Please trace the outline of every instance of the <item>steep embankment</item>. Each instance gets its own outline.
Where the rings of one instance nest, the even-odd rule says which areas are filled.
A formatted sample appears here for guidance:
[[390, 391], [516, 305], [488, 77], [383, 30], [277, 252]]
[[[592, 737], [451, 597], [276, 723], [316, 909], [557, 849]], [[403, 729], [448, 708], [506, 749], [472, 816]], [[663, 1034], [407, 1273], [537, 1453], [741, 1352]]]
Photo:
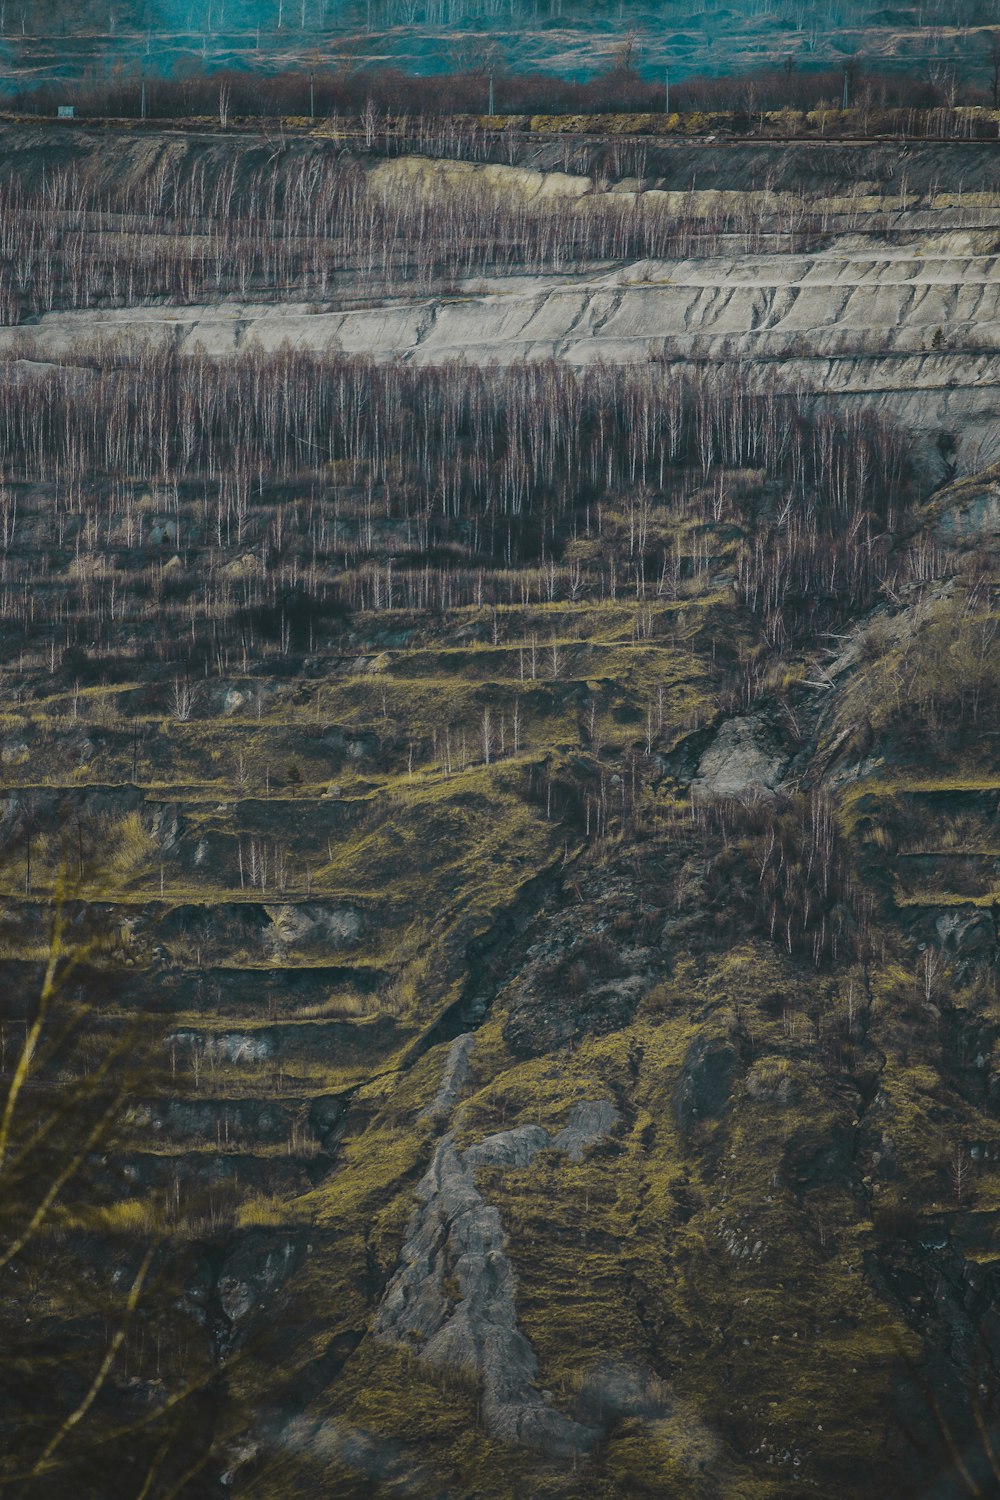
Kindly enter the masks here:
[[[566, 170], [556, 170], [559, 147], [519, 144], [520, 165], [361, 157], [352, 175], [328, 179], [329, 206], [299, 225], [292, 211], [330, 168], [331, 140], [305, 136], [278, 151], [221, 137], [114, 137], [107, 157], [96, 150], [96, 135], [54, 137], [36, 130], [6, 141], [10, 173], [36, 191], [44, 172], [71, 173], [90, 192], [144, 209], [61, 214], [82, 271], [69, 263], [41, 311], [0, 332], [0, 353], [60, 360], [92, 337], [160, 337], [222, 357], [253, 343], [270, 350], [284, 344], [428, 364], [556, 359], [574, 365], [663, 361], [674, 367], [715, 370], [745, 360], [757, 379], [797, 393], [875, 406], [924, 434], [935, 465], [944, 451], [968, 471], [995, 457], [1000, 396], [996, 356], [1000, 341], [1000, 200], [991, 187], [996, 161], [993, 146], [920, 147], [888, 166], [872, 147], [691, 144], [621, 148], [615, 161], [591, 142], [561, 151]], [[221, 237], [227, 205], [242, 195], [251, 204], [267, 199], [271, 239], [285, 247], [280, 290], [267, 280], [266, 239], [243, 251], [260, 229], [239, 208], [230, 249]], [[408, 260], [413, 225], [436, 217], [470, 244], [457, 254], [428, 243], [418, 262]], [[148, 211], [193, 175], [214, 187], [194, 218]], [[531, 233], [523, 254], [495, 263], [504, 234], [489, 247], [491, 215], [512, 206], [511, 234]], [[387, 243], [359, 228], [358, 202], [382, 216]], [[676, 253], [643, 257], [635, 248], [650, 241], [677, 246]], [[222, 267], [244, 255], [247, 268], [234, 280]], [[163, 272], [144, 269], [159, 254]]]
[[[317, 311], [314, 305], [245, 303], [64, 312], [44, 315], [31, 328], [31, 359], [65, 359], [80, 342], [98, 336], [170, 337], [184, 353], [200, 348], [223, 357], [251, 344], [274, 350], [284, 345], [432, 364], [464, 359], [486, 364], [555, 359], [578, 365], [659, 360], [675, 368], [720, 368], [744, 360], [761, 383], [878, 408], [925, 435], [954, 434], [961, 466], [971, 469], [998, 456], [1000, 403], [1000, 258], [994, 253], [998, 236], [984, 231], [920, 237], [903, 246], [851, 235], [812, 255], [774, 253], [676, 262], [644, 262], [594, 276], [507, 277], [498, 287], [479, 277], [458, 295], [388, 300], [372, 307]], [[0, 330], [0, 351], [24, 349], [17, 330]]]
[[[40, 371], [30, 361], [6, 365], [0, 659], [0, 1068], [9, 1068], [35, 1010], [53, 909], [64, 898], [70, 941], [97, 930], [78, 976], [90, 1042], [140, 1024], [153, 1031], [154, 1063], [133, 1089], [92, 1194], [67, 1194], [54, 1233], [71, 1297], [52, 1323], [60, 1353], [108, 1339], [124, 1267], [163, 1243], [181, 1292], [169, 1300], [162, 1328], [141, 1308], [114, 1399], [129, 1398], [149, 1433], [154, 1464], [167, 1403], [179, 1402], [202, 1494], [783, 1500], [811, 1492], [872, 1500], [923, 1489], [951, 1500], [968, 1488], [954, 1475], [955, 1451], [984, 1494], [994, 1480], [999, 1385], [1000, 1017], [997, 1002], [996, 470], [939, 492], [925, 510], [911, 481], [906, 439], [884, 424], [811, 418], [796, 405], [729, 383], [665, 380], [647, 355], [650, 319], [659, 308], [688, 365], [735, 359], [740, 341], [772, 355], [759, 364], [798, 383], [803, 329], [832, 368], [874, 362], [861, 343], [866, 320], [890, 343], [877, 359], [960, 375], [962, 355], [920, 342], [944, 305], [978, 334], [992, 300], [990, 238], [939, 239], [930, 266], [880, 224], [877, 252], [845, 222], [838, 238], [792, 256], [713, 252], [394, 304], [413, 365], [280, 356], [221, 360], [71, 351], [76, 301], [123, 302], [116, 217], [75, 220], [63, 278], [51, 279], [65, 309], [30, 326], [72, 365]], [[643, 351], [641, 367], [573, 378], [568, 366], [418, 369], [480, 348], [484, 328], [516, 348]], [[235, 255], [216, 221], [193, 233], [204, 261], [163, 258], [200, 289], [207, 273], [226, 285]], [[153, 317], [223, 320], [216, 354], [237, 343], [223, 299], [186, 308], [113, 308], [125, 328]], [[4, 1332], [54, 1317], [37, 1285], [8, 1287]], [[116, 1469], [100, 1446], [93, 1494], [135, 1500], [144, 1475]], [[294, 299], [305, 328], [386, 310], [350, 306], [315, 314], [297, 282], [275, 295]], [[246, 259], [252, 281], [288, 222], [264, 216]], [[264, 286], [255, 305], [278, 344], [295, 329]], [[57, 234], [38, 205], [23, 282]], [[83, 1322], [94, 1278], [109, 1280], [111, 1321]], [[188, 1355], [211, 1377], [211, 1400], [192, 1387]], [[0, 1418], [13, 1435], [24, 1394]]]

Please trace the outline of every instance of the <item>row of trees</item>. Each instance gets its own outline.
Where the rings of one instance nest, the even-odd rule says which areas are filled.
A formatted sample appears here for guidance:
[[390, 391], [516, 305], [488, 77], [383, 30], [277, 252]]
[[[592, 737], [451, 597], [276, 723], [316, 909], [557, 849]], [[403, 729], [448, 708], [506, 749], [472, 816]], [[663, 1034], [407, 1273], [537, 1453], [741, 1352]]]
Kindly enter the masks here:
[[254, 350], [222, 361], [150, 346], [89, 352], [86, 380], [75, 365], [0, 383], [0, 468], [4, 473], [0, 611], [31, 634], [54, 628], [61, 652], [83, 620], [104, 641], [129, 620], [150, 625], [171, 611], [181, 620], [171, 651], [211, 627], [230, 661], [244, 660], [255, 639], [285, 655], [312, 648], [342, 612], [676, 597], [723, 564], [734, 571], [738, 592], [777, 651], [867, 605], [885, 584], [907, 579], [910, 565], [893, 542], [910, 501], [907, 443], [899, 432], [865, 415], [808, 417], [792, 398], [756, 380], [753, 370], [689, 375], [659, 365], [574, 371], [555, 362], [497, 369], [376, 365], [361, 358]]
[[77, 170], [55, 171], [30, 184], [12, 173], [0, 176], [0, 319], [9, 325], [58, 307], [132, 306], [159, 298], [190, 305], [226, 295], [268, 301], [293, 295], [316, 302], [439, 286], [490, 273], [549, 272], [611, 260], [676, 257], [721, 250], [735, 234], [742, 249], [762, 248], [764, 233], [782, 235], [782, 244], [805, 247], [828, 227], [805, 191], [765, 203], [757, 193], [719, 202], [710, 214], [654, 195], [592, 194], [580, 199], [528, 195], [515, 184], [444, 172], [421, 182], [405, 168], [371, 173], [362, 162], [311, 143], [261, 155], [223, 149], [182, 161], [167, 154], [155, 172], [108, 183]]
[[[179, 119], [217, 116], [220, 91], [226, 91], [232, 116], [247, 119], [286, 117], [324, 119], [336, 113], [359, 119], [370, 107], [391, 116], [486, 115], [490, 109], [505, 116], [628, 114], [664, 114], [668, 103], [664, 78], [640, 75], [635, 66], [635, 42], [629, 38], [608, 70], [582, 81], [551, 73], [513, 73], [488, 53], [473, 67], [428, 77], [389, 68], [324, 67], [263, 74], [234, 69], [191, 69], [172, 77], [159, 76], [155, 66], [73, 83], [46, 84], [16, 93], [11, 102], [15, 110], [52, 116], [60, 104], [73, 103], [80, 117]], [[717, 112], [732, 115], [734, 129], [755, 128], [760, 111], [836, 109], [845, 104], [873, 112], [912, 111], [914, 127], [919, 113], [961, 105], [997, 105], [996, 89], [991, 85], [995, 33], [989, 31], [975, 53], [963, 62], [940, 62], [908, 71], [888, 71], [852, 58], [838, 69], [797, 68], [791, 56], [784, 66], [767, 66], [722, 76], [710, 75], [676, 76], [669, 93], [670, 110], [682, 114]]]
[[[268, 354], [254, 347], [229, 359], [179, 355], [171, 344], [78, 349], [64, 368], [49, 367], [0, 385], [0, 463], [10, 475], [61, 480], [70, 511], [93, 510], [84, 476], [145, 475], [158, 480], [164, 507], [177, 503], [175, 482], [204, 477], [220, 483], [236, 508], [240, 490], [259, 490], [264, 479], [283, 481], [326, 464], [367, 487], [386, 517], [523, 518], [552, 537], [557, 520], [611, 492], [665, 488], [671, 472], [693, 469], [703, 482], [719, 468], [763, 470], [762, 478], [788, 481], [793, 512], [808, 526], [829, 509], [839, 524], [852, 520], [854, 507], [877, 506], [881, 521], [897, 519], [908, 490], [906, 441], [897, 431], [865, 415], [808, 419], [794, 399], [739, 366], [693, 374], [664, 364], [630, 368], [598, 366], [580, 373], [555, 361], [506, 367], [377, 365], [362, 357], [284, 350]], [[755, 513], [761, 502], [742, 482], [737, 503]], [[727, 490], [709, 505], [724, 513]], [[642, 516], [634, 515], [633, 547]]]

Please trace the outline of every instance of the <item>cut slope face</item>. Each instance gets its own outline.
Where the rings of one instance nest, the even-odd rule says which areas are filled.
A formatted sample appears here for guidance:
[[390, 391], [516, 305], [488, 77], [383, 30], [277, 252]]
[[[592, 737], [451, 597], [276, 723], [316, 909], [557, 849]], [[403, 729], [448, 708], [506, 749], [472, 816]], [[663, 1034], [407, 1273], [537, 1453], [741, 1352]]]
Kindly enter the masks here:
[[[247, 345], [327, 349], [429, 365], [555, 360], [574, 366], [656, 362], [714, 372], [738, 360], [752, 367], [754, 380], [818, 399], [877, 406], [924, 433], [939, 478], [943, 452], [969, 472], [995, 457], [999, 403], [995, 357], [1000, 345], [1000, 211], [993, 146], [978, 142], [913, 146], [906, 155], [875, 145], [557, 141], [510, 136], [508, 163], [384, 155], [350, 147], [327, 127], [277, 147], [262, 138], [85, 131], [0, 133], [0, 208], [7, 208], [11, 230], [0, 263], [0, 356], [65, 360], [79, 343], [95, 337], [167, 338], [181, 351], [224, 356]], [[471, 139], [453, 150], [494, 154], [509, 143]]]
[[[597, 362], [625, 364], [655, 360], [674, 366], [723, 366], [745, 360], [760, 382], [883, 408], [919, 431], [957, 433], [960, 463], [970, 468], [1000, 454], [1000, 364], [1000, 263], [993, 231], [940, 233], [902, 245], [849, 233], [816, 254], [769, 253], [637, 262], [596, 275], [506, 277], [498, 286], [478, 277], [456, 295], [389, 299], [365, 308], [317, 311], [314, 304], [235, 303], [52, 312], [31, 325], [34, 359], [64, 359], [82, 339], [136, 335], [170, 337], [182, 351], [229, 355], [252, 341], [271, 351], [287, 343], [308, 350], [331, 349], [432, 365], [462, 359], [484, 364], [555, 359], [580, 367]], [[23, 331], [0, 329], [0, 351], [16, 349]]]

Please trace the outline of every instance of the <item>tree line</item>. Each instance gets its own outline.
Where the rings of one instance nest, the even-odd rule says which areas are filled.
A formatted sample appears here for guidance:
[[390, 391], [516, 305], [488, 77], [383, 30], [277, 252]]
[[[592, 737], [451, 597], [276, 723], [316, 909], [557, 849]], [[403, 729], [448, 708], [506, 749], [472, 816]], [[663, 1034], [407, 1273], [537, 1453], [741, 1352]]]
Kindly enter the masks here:
[[70, 102], [82, 118], [183, 119], [218, 116], [220, 92], [226, 95], [230, 117], [252, 120], [285, 117], [324, 120], [335, 114], [359, 120], [370, 108], [393, 118], [429, 116], [644, 115], [672, 112], [682, 115], [716, 112], [732, 115], [734, 128], [749, 130], [761, 111], [834, 109], [865, 106], [868, 110], [909, 112], [915, 132], [920, 117], [934, 110], [997, 105], [997, 90], [993, 82], [994, 33], [986, 32], [963, 60], [933, 62], [925, 68], [887, 69], [854, 55], [840, 68], [798, 67], [791, 55], [784, 65], [766, 65], [726, 75], [675, 76], [667, 96], [665, 78], [640, 73], [634, 42], [627, 39], [608, 68], [583, 81], [548, 72], [515, 73], [487, 53], [472, 66], [427, 77], [390, 67], [362, 68], [322, 66], [264, 73], [231, 68], [191, 68], [175, 76], [161, 76], [155, 66], [118, 69], [108, 77], [46, 83], [16, 91], [9, 102], [15, 111], [46, 116]]
[[[542, 273], [616, 260], [681, 257], [720, 250], [734, 234], [740, 251], [759, 249], [777, 231], [789, 247], [805, 248], [828, 229], [828, 216], [813, 209], [805, 192], [762, 204], [756, 195], [722, 203], [708, 218], [659, 195], [589, 194], [585, 198], [528, 195], [515, 183], [498, 183], [478, 174], [440, 174], [419, 182], [405, 169], [372, 173], [357, 155], [331, 152], [320, 143], [305, 151], [282, 150], [181, 163], [167, 155], [155, 172], [109, 181], [73, 168], [49, 172], [29, 183], [11, 169], [0, 175], [0, 320], [9, 326], [52, 309], [131, 306], [159, 298], [190, 305], [228, 295], [270, 301], [292, 295], [319, 304], [399, 291], [451, 287], [472, 277], [522, 272]], [[622, 154], [618, 166], [636, 165]]]
[[724, 567], [774, 653], [829, 628], [925, 566], [901, 545], [913, 490], [907, 438], [900, 431], [866, 414], [815, 415], [750, 369], [682, 373], [667, 365], [576, 371], [554, 362], [497, 368], [413, 367], [341, 355], [250, 349], [230, 358], [182, 357], [168, 344], [79, 350], [71, 363], [0, 382], [1, 615], [31, 636], [54, 627], [59, 649], [112, 639], [129, 617], [160, 632], [170, 612], [185, 623], [161, 643], [173, 655], [208, 634], [236, 660], [246, 656], [248, 631], [286, 655], [306, 648], [341, 612], [629, 599], [672, 599]]

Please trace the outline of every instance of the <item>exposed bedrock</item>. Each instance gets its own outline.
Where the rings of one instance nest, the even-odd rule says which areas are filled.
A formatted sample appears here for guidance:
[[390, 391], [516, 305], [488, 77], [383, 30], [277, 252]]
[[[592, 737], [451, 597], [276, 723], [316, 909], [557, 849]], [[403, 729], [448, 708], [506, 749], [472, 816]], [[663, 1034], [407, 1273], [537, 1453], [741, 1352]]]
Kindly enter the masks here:
[[[562, 1151], [571, 1161], [580, 1161], [586, 1149], [604, 1139], [616, 1125], [619, 1113], [608, 1100], [578, 1102], [564, 1127], [554, 1134], [535, 1124], [496, 1133], [461, 1151], [451, 1131], [438, 1142], [430, 1167], [420, 1184], [399, 1267], [376, 1314], [375, 1335], [386, 1342], [409, 1344], [426, 1363], [465, 1373], [481, 1382], [483, 1422], [492, 1437], [565, 1454], [589, 1448], [598, 1431], [561, 1414], [535, 1386], [538, 1359], [518, 1324], [515, 1299], [516, 1281], [499, 1212], [485, 1200], [475, 1182], [475, 1169], [488, 1166], [515, 1171], [530, 1166], [540, 1150]], [[445, 1087], [458, 1059], [467, 1055], [465, 1036], [452, 1045]]]
[[699, 760], [697, 778], [691, 783], [694, 794], [703, 797], [762, 795], [773, 791], [779, 784], [789, 757], [775, 730], [758, 714], [725, 721]]

